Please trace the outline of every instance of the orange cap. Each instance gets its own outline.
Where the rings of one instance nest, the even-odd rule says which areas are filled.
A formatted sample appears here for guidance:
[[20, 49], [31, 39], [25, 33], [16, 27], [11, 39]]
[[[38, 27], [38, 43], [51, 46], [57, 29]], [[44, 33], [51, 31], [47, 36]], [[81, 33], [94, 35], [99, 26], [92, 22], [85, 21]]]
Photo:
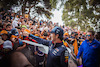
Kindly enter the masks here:
[[26, 29], [24, 30], [29, 33], [30, 33], [30, 30]]
[[35, 34], [35, 36], [40, 36], [37, 34]]
[[0, 32], [1, 36], [3, 34], [7, 34], [9, 33], [5, 30], [3, 30]]
[[67, 35], [70, 35], [66, 32], [66, 33], [63, 34], [69, 36]]

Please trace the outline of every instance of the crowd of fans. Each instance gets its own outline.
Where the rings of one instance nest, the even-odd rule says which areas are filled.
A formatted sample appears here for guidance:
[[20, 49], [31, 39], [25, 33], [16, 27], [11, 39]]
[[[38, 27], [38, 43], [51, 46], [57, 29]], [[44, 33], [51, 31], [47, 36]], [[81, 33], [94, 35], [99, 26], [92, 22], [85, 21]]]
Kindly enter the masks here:
[[[45, 67], [46, 65], [46, 60], [48, 55], [45, 54], [38, 50], [38, 47], [34, 46], [31, 45], [23, 42], [20, 40], [26, 40], [31, 41], [37, 43], [35, 40], [30, 37], [29, 38], [29, 34], [32, 34], [43, 39], [47, 40], [51, 40], [50, 33], [53, 28], [57, 26], [61, 27], [64, 31], [63, 41], [65, 46], [68, 47], [69, 47], [69, 45], [73, 46], [73, 52], [77, 57], [78, 49], [83, 41], [86, 40], [86, 32], [80, 31], [76, 29], [74, 29], [68, 26], [59, 26], [58, 23], [54, 23], [51, 21], [46, 21], [38, 19], [35, 18], [37, 17], [35, 17], [31, 19], [32, 18], [26, 18], [24, 15], [24, 17], [18, 14], [14, 13], [10, 11], [1, 10], [0, 13], [0, 64], [4, 66], [2, 67], [29, 67], [27, 66], [32, 67]], [[100, 40], [100, 32], [98, 32], [95, 36], [95, 40], [96, 38], [99, 42]], [[77, 43], [77, 45], [73, 45], [75, 44]], [[67, 40], [67, 44], [66, 42]], [[68, 59], [67, 60], [68, 62]]]

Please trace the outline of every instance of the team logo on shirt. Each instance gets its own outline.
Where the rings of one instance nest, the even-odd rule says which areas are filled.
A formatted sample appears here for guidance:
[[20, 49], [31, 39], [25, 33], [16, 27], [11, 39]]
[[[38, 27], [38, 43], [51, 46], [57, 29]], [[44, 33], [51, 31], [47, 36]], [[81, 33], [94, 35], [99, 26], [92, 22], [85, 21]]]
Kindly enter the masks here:
[[54, 54], [52, 55], [56, 55], [57, 51], [54, 50], [52, 53]]
[[91, 46], [95, 48], [97, 46], [93, 45]]
[[61, 31], [58, 29], [57, 28], [56, 33], [59, 33]]
[[54, 56], [55, 55], [59, 52], [59, 49], [58, 48], [54, 48], [56, 49], [52, 52]]
[[59, 49], [58, 48], [55, 49], [58, 53]]
[[65, 47], [63, 44], [61, 47]]

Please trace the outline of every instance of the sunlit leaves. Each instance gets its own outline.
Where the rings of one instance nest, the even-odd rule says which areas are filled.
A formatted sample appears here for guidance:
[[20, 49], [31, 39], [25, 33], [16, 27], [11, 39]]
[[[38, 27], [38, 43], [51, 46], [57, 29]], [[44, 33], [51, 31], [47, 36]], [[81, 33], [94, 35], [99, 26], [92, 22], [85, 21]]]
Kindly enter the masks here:
[[78, 19], [79, 20], [74, 20], [73, 23], [74, 24], [77, 23], [78, 25], [79, 26], [80, 26], [83, 31], [83, 27], [85, 32], [85, 29], [90, 28], [91, 28], [93, 27], [89, 24], [94, 24], [94, 26], [97, 26], [97, 22], [99, 22], [100, 14], [100, 0], [98, 3], [98, 0], [94, 1], [96, 0], [69, 0], [67, 1], [66, 2], [64, 6], [63, 14], [62, 19], [65, 23], [66, 24], [71, 26], [72, 28], [73, 26], [74, 25], [69, 25], [73, 22], [70, 22], [74, 19]]

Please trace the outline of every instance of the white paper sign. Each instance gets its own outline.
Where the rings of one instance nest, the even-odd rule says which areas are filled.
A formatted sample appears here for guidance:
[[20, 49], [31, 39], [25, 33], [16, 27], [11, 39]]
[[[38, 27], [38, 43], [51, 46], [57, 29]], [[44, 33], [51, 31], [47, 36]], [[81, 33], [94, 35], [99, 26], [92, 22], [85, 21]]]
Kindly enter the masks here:
[[47, 54], [48, 54], [49, 47], [44, 45], [33, 42], [25, 40], [23, 40], [21, 41], [27, 43], [31, 45], [38, 46], [39, 50], [44, 53]]

